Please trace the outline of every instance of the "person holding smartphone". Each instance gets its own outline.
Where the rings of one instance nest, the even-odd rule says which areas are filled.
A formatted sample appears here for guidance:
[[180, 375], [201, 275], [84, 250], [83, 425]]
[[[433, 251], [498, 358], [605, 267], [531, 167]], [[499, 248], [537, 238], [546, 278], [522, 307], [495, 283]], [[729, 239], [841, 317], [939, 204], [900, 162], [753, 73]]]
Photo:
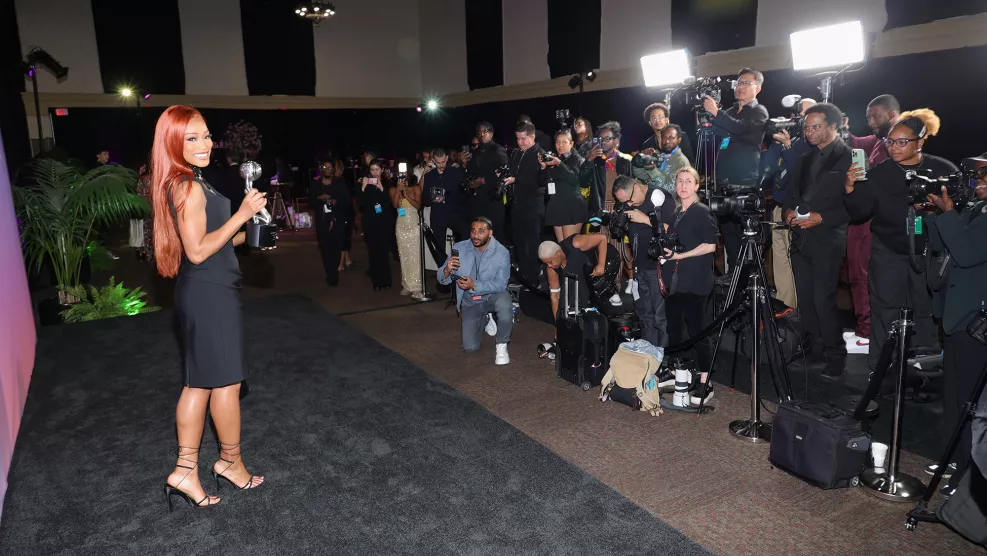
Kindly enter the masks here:
[[422, 299], [423, 289], [421, 270], [421, 230], [419, 214], [422, 199], [421, 190], [414, 175], [399, 174], [396, 186], [390, 189], [390, 197], [397, 214], [396, 232], [400, 261], [402, 288], [401, 295], [406, 296], [410, 295], [414, 300]]
[[388, 256], [394, 231], [392, 203], [385, 184], [382, 162], [374, 159], [369, 165], [369, 177], [360, 177], [359, 182], [360, 186], [359, 199], [362, 215], [362, 225], [370, 261], [370, 277], [375, 291], [390, 289], [392, 281]]
[[[925, 210], [916, 210], [910, 197], [907, 171], [930, 172], [932, 176], [945, 176], [957, 171], [957, 167], [947, 160], [923, 153], [923, 148], [928, 138], [936, 135], [940, 128], [940, 119], [932, 110], [921, 109], [902, 113], [898, 121], [891, 129], [885, 141], [890, 158], [871, 169], [863, 182], [864, 169], [858, 164], [849, 169], [845, 182], [845, 205], [852, 218], [859, 221], [870, 219], [872, 242], [869, 266], [869, 297], [871, 316], [869, 362], [871, 370], [875, 369], [882, 345], [901, 307], [913, 307], [916, 334], [911, 338], [912, 346], [938, 349], [938, 330], [933, 318], [932, 297], [927, 284], [923, 258], [917, 251], [927, 244], [928, 233], [921, 224]], [[910, 237], [914, 237], [915, 247], [913, 251]], [[888, 388], [894, 381], [886, 381]], [[908, 230], [910, 221], [913, 234]]]
[[495, 365], [507, 365], [510, 361], [507, 346], [510, 340], [513, 326], [513, 300], [507, 289], [510, 272], [510, 252], [494, 236], [493, 224], [490, 219], [480, 216], [473, 219], [469, 240], [456, 243], [450, 256], [438, 271], [438, 282], [444, 285], [456, 284], [457, 307], [461, 314], [462, 345], [465, 352], [477, 352], [481, 346], [481, 332], [485, 331], [496, 340]]

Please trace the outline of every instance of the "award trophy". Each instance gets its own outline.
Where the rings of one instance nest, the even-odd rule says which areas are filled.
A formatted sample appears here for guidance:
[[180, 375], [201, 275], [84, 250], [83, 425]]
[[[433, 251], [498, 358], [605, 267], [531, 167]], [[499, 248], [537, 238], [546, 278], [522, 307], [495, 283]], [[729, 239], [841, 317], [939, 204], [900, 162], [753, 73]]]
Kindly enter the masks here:
[[[262, 249], [272, 249], [276, 247], [277, 233], [278, 229], [276, 225], [272, 223], [272, 217], [266, 208], [262, 208], [246, 225], [246, 244], [252, 247]], [[246, 180], [245, 191], [249, 192], [253, 187], [253, 182], [261, 176], [262, 168], [256, 161], [246, 161], [240, 165], [240, 175]]]

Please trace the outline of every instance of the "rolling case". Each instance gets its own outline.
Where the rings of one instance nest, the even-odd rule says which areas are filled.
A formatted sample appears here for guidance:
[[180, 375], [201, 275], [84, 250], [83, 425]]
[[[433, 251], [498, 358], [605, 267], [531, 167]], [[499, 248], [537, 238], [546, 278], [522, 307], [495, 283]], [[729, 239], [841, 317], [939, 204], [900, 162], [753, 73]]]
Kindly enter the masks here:
[[587, 390], [594, 386], [599, 386], [606, 371], [608, 359], [607, 340], [609, 333], [608, 322], [605, 316], [595, 311], [580, 311], [578, 294], [579, 280], [575, 275], [565, 274], [563, 282], [563, 295], [564, 311], [557, 322], [557, 344], [556, 371], [558, 376]]

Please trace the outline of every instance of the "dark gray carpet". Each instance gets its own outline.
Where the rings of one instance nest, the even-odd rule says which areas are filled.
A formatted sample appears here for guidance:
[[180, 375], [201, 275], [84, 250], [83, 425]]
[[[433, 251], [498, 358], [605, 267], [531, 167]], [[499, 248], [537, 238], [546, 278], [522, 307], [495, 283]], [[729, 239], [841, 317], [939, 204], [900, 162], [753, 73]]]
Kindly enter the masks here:
[[[38, 359], [15, 452], [0, 528], [0, 553], [5, 554], [392, 554], [707, 554], [704, 549], [576, 467], [563, 460], [473, 402], [302, 297], [280, 297], [246, 304], [250, 394], [243, 400], [244, 452], [249, 468], [268, 480], [258, 490], [233, 493], [224, 487], [222, 504], [201, 510], [180, 505], [169, 515], [161, 487], [174, 462], [174, 409], [180, 386], [179, 357], [168, 312], [45, 329], [39, 342]], [[216, 454], [208, 425], [201, 462], [208, 470]], [[214, 491], [205, 471], [200, 473], [208, 492]]]

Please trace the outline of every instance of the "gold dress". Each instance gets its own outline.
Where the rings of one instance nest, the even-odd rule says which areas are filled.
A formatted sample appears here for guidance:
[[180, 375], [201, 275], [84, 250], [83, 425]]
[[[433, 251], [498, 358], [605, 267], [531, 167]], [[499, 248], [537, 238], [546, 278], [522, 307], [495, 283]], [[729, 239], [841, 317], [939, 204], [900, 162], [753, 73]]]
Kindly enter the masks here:
[[420, 243], [421, 231], [418, 212], [406, 198], [402, 198], [399, 203], [396, 230], [397, 242], [400, 260], [402, 288], [414, 294], [422, 292], [420, 260]]

